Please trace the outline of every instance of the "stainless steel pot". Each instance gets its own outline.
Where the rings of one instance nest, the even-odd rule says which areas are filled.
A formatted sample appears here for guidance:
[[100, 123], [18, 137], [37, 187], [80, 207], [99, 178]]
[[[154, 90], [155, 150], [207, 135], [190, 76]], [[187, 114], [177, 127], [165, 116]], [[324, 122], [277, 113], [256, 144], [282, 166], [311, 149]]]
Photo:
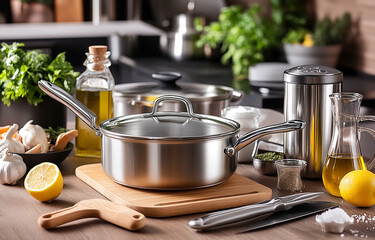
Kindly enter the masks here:
[[195, 59], [204, 58], [205, 54], [203, 47], [199, 47], [195, 44], [200, 38], [200, 33], [194, 29], [194, 17], [188, 14], [180, 14], [175, 17], [174, 22], [175, 27], [172, 31], [164, 33], [160, 37], [160, 46], [163, 53], [176, 61], [180, 61], [190, 59]]
[[[162, 52], [174, 60], [179, 61], [190, 59], [197, 59], [206, 57], [210, 58], [212, 54], [211, 48], [209, 46], [205, 47], [198, 47], [196, 43], [200, 38], [200, 34], [195, 28], [194, 23], [194, 19], [197, 17], [194, 15], [195, 3], [194, 1], [189, 1], [187, 11], [188, 12], [179, 14], [173, 18], [173, 27], [171, 31], [166, 32], [160, 36], [160, 45]], [[200, 17], [202, 21], [204, 21], [204, 17]]]
[[[159, 82], [146, 82], [119, 84], [115, 86], [114, 95], [114, 111], [115, 117], [134, 114], [149, 113], [152, 109], [154, 100], [158, 97], [164, 95], [178, 95], [186, 97], [192, 103], [195, 113], [210, 115], [221, 116], [221, 111], [232, 103], [237, 103], [243, 98], [244, 93], [229, 87], [223, 86], [192, 83], [184, 83], [176, 82], [181, 78], [181, 74], [176, 72], [160, 72], [151, 75], [151, 76]], [[168, 101], [160, 104], [160, 111], [174, 111], [181, 112], [186, 111], [185, 105], [178, 101]]]
[[[151, 113], [117, 117], [103, 121], [98, 128], [95, 124], [96, 116], [86, 107], [63, 90], [47, 81], [39, 81], [40, 88], [50, 96], [64, 104], [102, 137], [102, 166], [106, 174], [118, 183], [132, 187], [146, 189], [175, 190], [201, 188], [218, 184], [229, 178], [237, 168], [237, 152], [242, 148], [253, 141], [267, 134], [291, 131], [303, 128], [305, 122], [297, 120], [262, 128], [247, 134], [241, 138], [237, 138], [240, 127], [238, 123], [232, 120], [208, 115], [200, 115], [193, 113], [191, 103], [185, 98], [178, 96], [161, 96], [155, 102]], [[160, 102], [167, 100], [182, 101], [186, 106], [188, 112], [156, 112]]]

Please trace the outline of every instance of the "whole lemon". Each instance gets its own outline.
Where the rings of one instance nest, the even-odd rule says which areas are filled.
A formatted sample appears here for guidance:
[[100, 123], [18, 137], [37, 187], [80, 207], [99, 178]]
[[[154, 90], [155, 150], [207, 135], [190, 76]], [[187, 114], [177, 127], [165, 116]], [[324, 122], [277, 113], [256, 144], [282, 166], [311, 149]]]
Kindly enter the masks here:
[[355, 170], [346, 174], [341, 180], [339, 186], [340, 193], [343, 199], [348, 202], [356, 206], [361, 207], [367, 207], [371, 206], [375, 204], [375, 174], [367, 170]]

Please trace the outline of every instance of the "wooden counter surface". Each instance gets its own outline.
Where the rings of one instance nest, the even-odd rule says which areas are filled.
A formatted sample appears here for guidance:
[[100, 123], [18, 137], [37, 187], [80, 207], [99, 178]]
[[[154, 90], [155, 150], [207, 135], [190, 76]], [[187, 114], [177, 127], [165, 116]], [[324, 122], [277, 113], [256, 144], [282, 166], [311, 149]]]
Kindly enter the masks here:
[[[64, 178], [64, 187], [61, 195], [55, 200], [49, 203], [42, 203], [31, 197], [24, 188], [23, 183], [24, 177], [16, 186], [0, 185], [0, 239], [39, 239], [70, 239], [107, 239], [165, 239], [252, 239], [256, 240], [263, 239], [349, 239], [354, 238], [356, 233], [358, 237], [367, 238], [375, 238], [375, 206], [368, 208], [357, 208], [340, 199], [329, 195], [324, 188], [321, 180], [305, 180], [306, 187], [305, 191], [322, 191], [326, 194], [316, 200], [321, 200], [337, 202], [350, 215], [356, 214], [361, 215], [367, 214], [366, 219], [371, 216], [371, 221], [353, 225], [345, 230], [343, 237], [337, 234], [325, 233], [320, 226], [316, 223], [314, 215], [297, 220], [242, 234], [235, 234], [247, 226], [244, 224], [240, 224], [224, 227], [213, 231], [199, 232], [188, 227], [188, 221], [202, 214], [195, 214], [183, 216], [164, 218], [147, 218], [146, 227], [136, 232], [129, 231], [98, 219], [91, 218], [75, 221], [47, 231], [40, 227], [37, 222], [38, 217], [46, 213], [71, 206], [80, 200], [104, 197], [75, 176], [74, 172], [76, 167], [85, 164], [100, 162], [100, 159], [77, 158], [72, 154], [59, 166]], [[273, 189], [273, 197], [289, 194], [276, 189], [277, 177], [262, 176], [256, 173], [251, 164], [239, 164], [236, 172]]]

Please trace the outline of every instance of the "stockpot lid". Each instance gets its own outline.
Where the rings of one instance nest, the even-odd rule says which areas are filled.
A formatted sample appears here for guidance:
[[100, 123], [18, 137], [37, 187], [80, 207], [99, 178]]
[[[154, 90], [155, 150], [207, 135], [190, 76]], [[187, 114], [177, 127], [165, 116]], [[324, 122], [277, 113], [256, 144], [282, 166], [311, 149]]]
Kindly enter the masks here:
[[178, 95], [183, 96], [191, 101], [214, 100], [230, 99], [233, 93], [233, 89], [225, 86], [213, 85], [194, 83], [177, 83], [175, 82], [181, 78], [181, 74], [176, 72], [161, 72], [152, 74], [153, 78], [160, 82], [146, 82], [132, 83], [120, 84], [115, 86], [114, 95], [115, 98], [133, 97], [137, 97], [143, 100], [153, 101], [158, 97], [164, 95]]
[[[197, 114], [193, 113], [192, 106], [189, 100], [180, 96], [165, 95], [158, 98], [154, 103], [153, 109], [151, 113], [138, 114], [113, 118], [105, 121], [100, 124], [100, 130], [104, 135], [122, 139], [141, 139], [164, 140], [199, 140], [211, 138], [217, 138], [225, 136], [229, 136], [238, 133], [240, 126], [237, 122], [232, 120], [214, 116]], [[160, 102], [166, 100], [180, 101], [186, 104], [187, 112], [156, 112]]]
[[300, 84], [313, 85], [326, 84], [343, 83], [343, 76], [342, 72], [336, 69], [330, 67], [319, 65], [303, 65], [301, 66], [297, 66], [290, 69], [284, 71], [284, 82], [287, 83]]

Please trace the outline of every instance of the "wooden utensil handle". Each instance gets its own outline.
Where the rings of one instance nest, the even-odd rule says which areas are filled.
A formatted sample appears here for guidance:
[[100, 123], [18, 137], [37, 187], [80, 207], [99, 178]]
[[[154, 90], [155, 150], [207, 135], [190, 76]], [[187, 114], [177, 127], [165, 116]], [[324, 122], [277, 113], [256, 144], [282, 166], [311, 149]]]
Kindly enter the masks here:
[[120, 226], [129, 230], [137, 230], [143, 227], [146, 223], [146, 219], [144, 215], [136, 211], [121, 204], [119, 204], [106, 200], [102, 200], [100, 208], [98, 206], [99, 213], [98, 217], [114, 224]]
[[74, 205], [74, 206], [53, 212], [45, 214], [39, 217], [38, 222], [40, 226], [46, 229], [50, 229], [69, 222], [80, 219], [85, 218], [93, 217], [97, 217], [98, 213], [97, 214], [98, 211], [94, 209], [82, 209], [78, 204]]
[[38, 222], [40, 226], [46, 229], [52, 228], [78, 219], [94, 217], [100, 218], [107, 221], [124, 228], [131, 230], [137, 230], [143, 227], [146, 223], [146, 219], [144, 215], [123, 205], [118, 204], [107, 200], [99, 199], [91, 199], [89, 200], [84, 200], [79, 202], [74, 206], [46, 214], [39, 217]]

